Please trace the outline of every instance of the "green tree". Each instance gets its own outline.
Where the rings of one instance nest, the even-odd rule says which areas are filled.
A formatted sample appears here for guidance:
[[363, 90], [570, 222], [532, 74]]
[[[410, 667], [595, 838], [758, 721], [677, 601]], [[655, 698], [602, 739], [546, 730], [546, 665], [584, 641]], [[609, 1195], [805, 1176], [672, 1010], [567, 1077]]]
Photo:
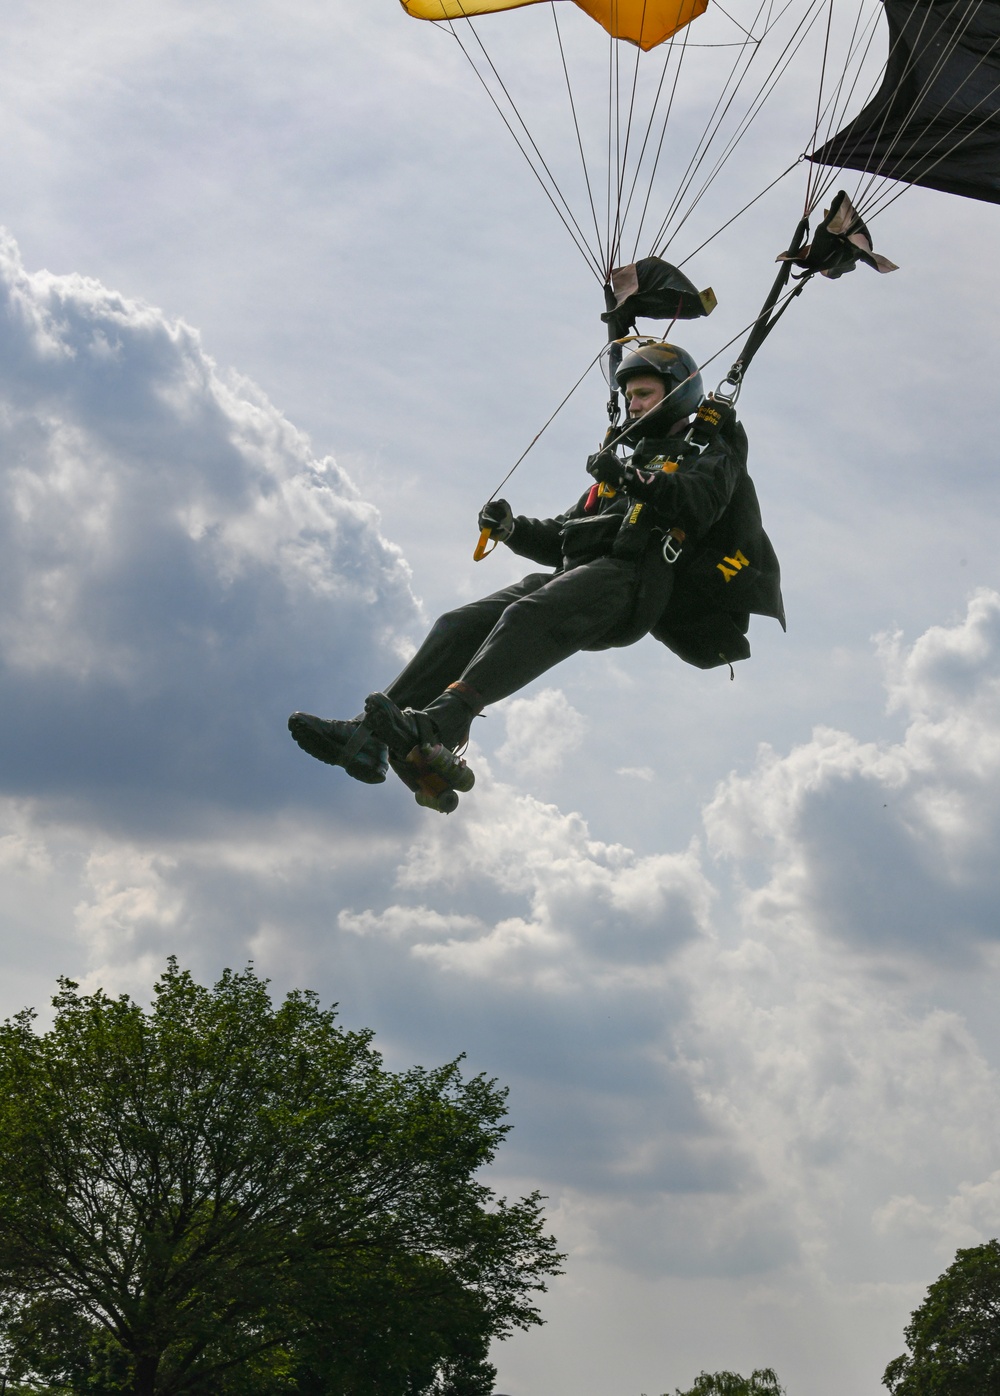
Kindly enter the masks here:
[[773, 1369], [756, 1369], [748, 1378], [729, 1371], [713, 1373], [702, 1372], [688, 1391], [675, 1390], [675, 1396], [784, 1396], [784, 1389], [780, 1385]]
[[929, 1288], [924, 1302], [914, 1311], [904, 1333], [908, 1351], [888, 1364], [882, 1380], [893, 1396], [1000, 1396], [1000, 1241], [993, 1239], [981, 1245], [957, 1251], [955, 1261]]
[[254, 971], [226, 972], [212, 990], [199, 985], [171, 959], [148, 1011], [127, 996], [80, 995], [74, 982], [61, 980], [51, 1030], [39, 1033], [29, 1009], [0, 1026], [0, 1332], [9, 1387], [138, 1396], [210, 1392], [215, 1396], [349, 1393], [353, 1396], [485, 1396], [495, 1376], [487, 1355], [490, 1340], [541, 1321], [532, 1298], [561, 1260], [543, 1227], [538, 1194], [507, 1204], [478, 1179], [505, 1135], [505, 1091], [481, 1075], [463, 1078], [458, 1065], [387, 1072], [368, 1032], [348, 1032], [310, 993], [292, 992], [276, 1007]]

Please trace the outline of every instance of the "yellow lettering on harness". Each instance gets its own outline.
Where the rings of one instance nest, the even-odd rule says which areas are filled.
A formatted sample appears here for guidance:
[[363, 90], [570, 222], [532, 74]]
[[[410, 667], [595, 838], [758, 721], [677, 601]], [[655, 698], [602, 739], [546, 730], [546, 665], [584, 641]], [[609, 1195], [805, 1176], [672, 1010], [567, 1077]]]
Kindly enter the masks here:
[[749, 561], [743, 554], [741, 550], [737, 550], [734, 557], [726, 556], [716, 565], [722, 574], [727, 584], [742, 568], [750, 565]]
[[641, 502], [635, 504], [628, 517], [627, 523], [633, 526], [636, 522], [645, 505]]

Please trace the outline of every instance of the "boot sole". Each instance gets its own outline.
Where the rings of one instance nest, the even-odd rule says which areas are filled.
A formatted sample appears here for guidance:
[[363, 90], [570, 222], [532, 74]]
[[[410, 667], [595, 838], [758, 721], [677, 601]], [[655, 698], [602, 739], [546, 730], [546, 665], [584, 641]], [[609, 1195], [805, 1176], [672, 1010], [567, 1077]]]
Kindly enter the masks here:
[[341, 759], [344, 744], [312, 726], [311, 714], [293, 713], [288, 720], [288, 729], [294, 741], [310, 756], [328, 765], [342, 767], [351, 777], [364, 783], [374, 785], [384, 783], [387, 774], [378, 767], [356, 758], [345, 768]]

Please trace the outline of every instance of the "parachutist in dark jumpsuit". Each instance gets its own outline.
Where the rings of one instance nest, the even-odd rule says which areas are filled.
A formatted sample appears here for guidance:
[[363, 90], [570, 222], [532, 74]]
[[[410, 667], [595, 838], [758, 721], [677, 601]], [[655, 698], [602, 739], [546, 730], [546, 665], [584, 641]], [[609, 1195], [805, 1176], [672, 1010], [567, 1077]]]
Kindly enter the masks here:
[[[327, 720], [296, 712], [288, 721], [293, 738], [309, 754], [369, 783], [381, 783], [389, 763], [416, 792], [419, 802], [444, 811], [455, 807], [454, 791], [471, 787], [471, 773], [452, 753], [466, 742], [473, 717], [579, 651], [627, 646], [649, 632], [689, 662], [706, 668], [749, 656], [746, 634], [751, 611], [774, 616], [784, 624], [777, 560], [762, 527], [756, 496], [746, 469], [746, 435], [730, 408], [708, 398], [689, 433], [690, 418], [702, 402], [704, 388], [695, 363], [683, 349], [652, 343], [627, 356], [617, 376], [628, 402], [630, 459], [606, 448], [587, 462], [596, 481], [566, 514], [544, 521], [514, 515], [503, 499], [484, 506], [479, 522], [516, 553], [554, 571], [535, 571], [511, 586], [441, 616], [406, 667], [381, 694], [369, 695], [364, 715], [352, 721]], [[413, 761], [433, 748], [444, 799], [437, 799], [415, 773]]]

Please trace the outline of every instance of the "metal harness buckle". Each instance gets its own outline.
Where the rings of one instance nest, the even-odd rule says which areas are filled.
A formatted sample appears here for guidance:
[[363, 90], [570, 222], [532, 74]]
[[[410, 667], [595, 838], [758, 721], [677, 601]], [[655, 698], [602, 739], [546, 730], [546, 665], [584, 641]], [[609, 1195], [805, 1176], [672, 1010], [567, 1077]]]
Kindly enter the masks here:
[[662, 549], [662, 554], [665, 562], [670, 565], [674, 564], [680, 558], [685, 535], [679, 530], [672, 529], [665, 534]]

